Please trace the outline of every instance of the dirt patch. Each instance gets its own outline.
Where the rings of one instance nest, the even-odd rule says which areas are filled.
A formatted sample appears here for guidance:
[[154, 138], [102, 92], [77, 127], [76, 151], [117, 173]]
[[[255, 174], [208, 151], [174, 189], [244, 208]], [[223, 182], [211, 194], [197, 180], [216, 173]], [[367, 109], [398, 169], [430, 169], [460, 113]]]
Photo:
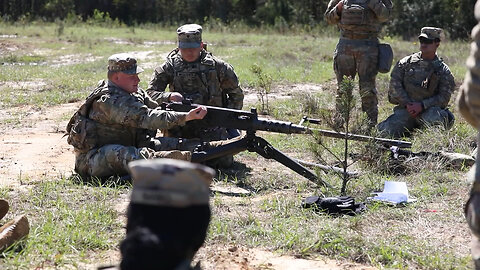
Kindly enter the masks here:
[[200, 261], [203, 270], [207, 270], [211, 269], [226, 270], [258, 270], [262, 269], [291, 270], [324, 269], [378, 269], [357, 264], [340, 262], [324, 258], [305, 259], [289, 255], [278, 255], [269, 251], [254, 248], [250, 249], [233, 245], [229, 246], [221, 245], [208, 245], [200, 249], [196, 256], [195, 260]]
[[34, 81], [8, 81], [0, 82], [0, 91], [3, 89], [22, 89], [32, 91], [37, 91], [43, 89], [47, 84], [44, 80], [40, 79], [38, 79]]
[[12, 124], [4, 124], [0, 136], [0, 144], [2, 148], [2, 152], [0, 155], [0, 182], [5, 186], [18, 185], [27, 180], [36, 180], [47, 177], [56, 177], [70, 175], [73, 169], [74, 158], [71, 146], [68, 145], [62, 131], [66, 125], [67, 120], [62, 120], [65, 114], [72, 114], [81, 103], [71, 103], [53, 107], [43, 110], [39, 110], [32, 106], [24, 106], [6, 110], [2, 110], [0, 114], [5, 115], [18, 115], [20, 111], [19, 121], [22, 126], [18, 127]]
[[[268, 95], [269, 101], [280, 99], [288, 99], [292, 98], [295, 94], [306, 93], [310, 93], [312, 94], [321, 92], [325, 89], [322, 85], [314, 84], [293, 84], [291, 85], [284, 85], [273, 87], [274, 89]], [[245, 96], [244, 99], [244, 104], [254, 104], [259, 102], [259, 96], [254, 88], [248, 87], [243, 88]]]
[[84, 63], [89, 62], [93, 62], [97, 60], [103, 59], [103, 57], [99, 56], [94, 56], [91, 54], [71, 54], [69, 55], [63, 55], [56, 59], [52, 60], [50, 65], [53, 67], [57, 67], [76, 64]]

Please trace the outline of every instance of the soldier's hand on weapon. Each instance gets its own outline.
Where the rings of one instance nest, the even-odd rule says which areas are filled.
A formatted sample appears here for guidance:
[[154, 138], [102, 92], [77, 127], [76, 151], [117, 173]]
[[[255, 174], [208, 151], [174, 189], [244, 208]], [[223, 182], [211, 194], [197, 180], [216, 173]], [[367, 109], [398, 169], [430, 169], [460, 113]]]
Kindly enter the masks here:
[[207, 108], [204, 106], [199, 106], [191, 110], [187, 113], [186, 120], [187, 121], [199, 119], [203, 119], [207, 113]]
[[336, 11], [338, 15], [340, 15], [343, 9], [343, 4], [344, 6], [343, 0], [341, 0], [341, 1], [337, 3], [336, 7]]
[[180, 93], [176, 92], [172, 92], [169, 97], [169, 102], [180, 102], [184, 99], [182, 95]]
[[422, 104], [419, 102], [409, 102], [411, 103], [407, 103], [406, 108], [409, 114], [414, 118], [416, 118], [423, 110]]

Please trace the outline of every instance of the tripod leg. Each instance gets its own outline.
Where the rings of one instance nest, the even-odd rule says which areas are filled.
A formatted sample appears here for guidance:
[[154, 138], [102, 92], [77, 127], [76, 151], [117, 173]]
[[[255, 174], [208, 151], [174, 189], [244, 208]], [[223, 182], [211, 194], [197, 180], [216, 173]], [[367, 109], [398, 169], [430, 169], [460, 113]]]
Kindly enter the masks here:
[[327, 187], [332, 188], [329, 184], [318, 177], [313, 173], [309, 170], [297, 162], [293, 160], [280, 151], [275, 148], [265, 140], [262, 138], [256, 136], [248, 141], [248, 150], [252, 152], [256, 152], [263, 157], [269, 159], [273, 159], [277, 161], [301, 175], [313, 182], [318, 184], [319, 183]]

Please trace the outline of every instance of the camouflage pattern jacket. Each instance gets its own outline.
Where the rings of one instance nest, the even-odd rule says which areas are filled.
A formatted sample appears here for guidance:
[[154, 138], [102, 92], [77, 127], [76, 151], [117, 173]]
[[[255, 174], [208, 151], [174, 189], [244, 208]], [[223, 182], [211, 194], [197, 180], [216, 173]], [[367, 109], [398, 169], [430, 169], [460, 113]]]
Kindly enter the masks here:
[[421, 58], [421, 52], [417, 52], [400, 60], [394, 67], [391, 73], [391, 77], [388, 95], [389, 101], [394, 104], [397, 104], [403, 107], [410, 102], [422, 102], [424, 109], [435, 106], [442, 108], [446, 108], [448, 104], [455, 87], [454, 77], [446, 64], [436, 56], [434, 60], [426, 61]]
[[[380, 31], [383, 23], [389, 20], [393, 5], [392, 0], [330, 0], [326, 11], [324, 15], [329, 24], [337, 24], [340, 29], [342, 37], [353, 39], [370, 39], [378, 37]], [[341, 13], [337, 11], [336, 6], [340, 1], [345, 1]]]
[[[472, 42], [470, 55], [467, 61], [468, 70], [465, 77], [464, 81], [457, 99], [457, 106], [463, 117], [473, 126], [478, 129], [480, 129], [480, 55], [479, 51], [480, 43], [480, 22], [472, 29], [472, 36], [473, 42]], [[480, 20], [480, 3], [478, 0], [475, 9], [475, 16], [478, 22]]]
[[154, 138], [158, 129], [170, 128], [177, 125], [184, 125], [185, 121], [186, 113], [169, 112], [158, 109], [158, 104], [149, 97], [144, 90], [140, 89], [136, 92], [131, 94], [123, 90], [111, 82], [101, 81], [97, 87], [87, 99], [70, 121], [67, 127], [68, 136], [68, 142], [75, 147], [76, 152], [84, 153], [94, 148], [109, 144], [118, 144], [126, 146], [143, 147], [148, 147], [153, 148], [155, 144]]
[[170, 53], [165, 63], [155, 69], [154, 73], [147, 89], [148, 94], [155, 99], [158, 103], [167, 102], [170, 93], [164, 91], [168, 84], [171, 92], [179, 92], [184, 98], [193, 100], [194, 103], [213, 106], [237, 109], [241, 109], [243, 105], [243, 100], [244, 96], [243, 91], [239, 86], [238, 78], [234, 71], [233, 67], [227, 63], [215, 57], [209, 52], [202, 50], [199, 60], [190, 63], [183, 60], [177, 49]]

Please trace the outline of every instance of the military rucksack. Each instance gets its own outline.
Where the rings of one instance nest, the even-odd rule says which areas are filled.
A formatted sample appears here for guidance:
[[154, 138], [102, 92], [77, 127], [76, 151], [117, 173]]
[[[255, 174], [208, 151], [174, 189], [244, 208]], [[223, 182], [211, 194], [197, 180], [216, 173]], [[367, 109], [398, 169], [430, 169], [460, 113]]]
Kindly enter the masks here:
[[341, 24], [352, 24], [356, 25], [365, 24], [368, 22], [368, 13], [372, 11], [369, 9], [368, 4], [369, 0], [345, 0], [344, 3], [341, 15]]
[[66, 127], [67, 142], [71, 145], [77, 150], [82, 152], [86, 152], [94, 148], [95, 148], [97, 139], [96, 122], [88, 118], [88, 115], [93, 102], [103, 95], [109, 89], [105, 87], [107, 81], [101, 80], [95, 89], [87, 98], [85, 102], [77, 111], [71, 118]]

